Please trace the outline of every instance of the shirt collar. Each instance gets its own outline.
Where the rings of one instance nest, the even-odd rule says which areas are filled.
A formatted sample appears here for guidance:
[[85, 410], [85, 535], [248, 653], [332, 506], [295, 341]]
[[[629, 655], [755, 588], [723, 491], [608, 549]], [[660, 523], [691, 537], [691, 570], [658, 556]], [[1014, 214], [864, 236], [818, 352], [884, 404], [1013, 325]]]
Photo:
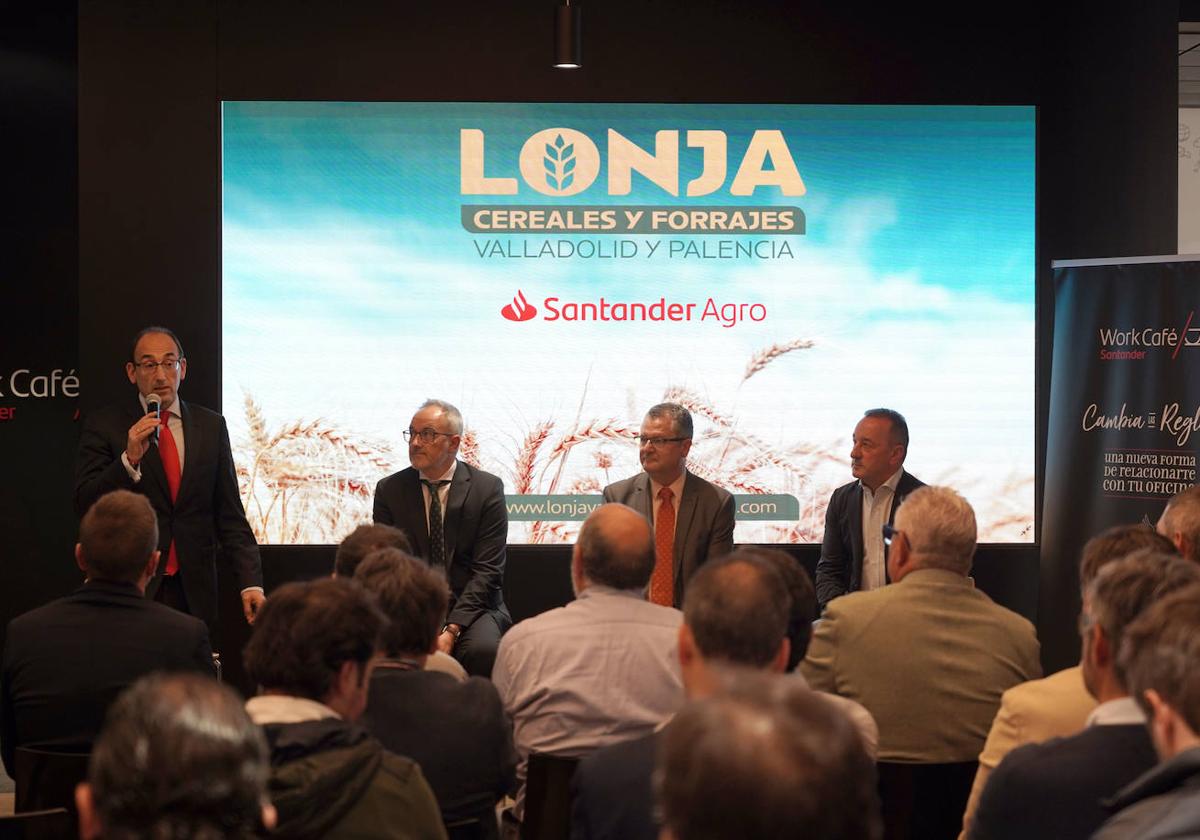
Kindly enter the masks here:
[[684, 485], [688, 474], [686, 468], [681, 473], [679, 477], [669, 485], [662, 485], [651, 479], [652, 500], [657, 500], [659, 492], [663, 486], [669, 487], [672, 491], [674, 500], [681, 499]]
[[419, 477], [424, 480], [431, 481], [451, 481], [457, 466], [457, 459], [453, 459], [449, 468], [443, 475], [433, 478], [428, 477], [423, 473], [419, 473]]
[[[885, 488], [890, 492], [894, 494], [897, 486], [903, 473], [903, 467], [901, 467], [884, 482], [874, 491], [875, 495]], [[860, 481], [860, 485], [864, 493], [873, 493], [865, 484]]]
[[1146, 718], [1144, 712], [1133, 697], [1127, 696], [1105, 702], [1097, 706], [1087, 718], [1086, 726], [1101, 725], [1131, 725], [1146, 724]]

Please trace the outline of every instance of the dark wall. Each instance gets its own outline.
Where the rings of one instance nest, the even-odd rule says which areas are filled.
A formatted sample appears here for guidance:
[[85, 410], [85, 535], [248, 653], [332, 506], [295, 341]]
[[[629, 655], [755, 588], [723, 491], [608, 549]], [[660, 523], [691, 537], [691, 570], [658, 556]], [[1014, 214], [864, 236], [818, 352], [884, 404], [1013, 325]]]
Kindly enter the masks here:
[[[74, 2], [50, 0], [31, 4], [10, 3], [0, 10], [0, 143], [4, 153], [0, 208], [0, 540], [0, 634], [9, 618], [72, 589], [82, 578], [71, 556], [76, 533], [70, 493], [77, 430], [75, 398], [63, 392], [61, 377], [78, 375], [76, 96], [76, 19]], [[53, 392], [48, 385], [56, 370]]]
[[[584, 7], [584, 68], [573, 72], [551, 70], [552, 0], [502, 0], [481, 4], [211, 0], [178, 4], [120, 0], [82, 0], [78, 7], [78, 234], [49, 219], [45, 229], [65, 232], [51, 258], [70, 262], [78, 245], [78, 366], [86, 385], [80, 402], [85, 410], [127, 393], [120, 370], [130, 333], [149, 321], [176, 326], [192, 360], [184, 394], [212, 407], [220, 405], [219, 108], [220, 99], [415, 100], [1034, 104], [1039, 106], [1039, 453], [1044, 440], [1049, 364], [1049, 259], [1173, 252], [1176, 205], [1175, 111], [1176, 5], [1058, 3], [957, 8], [952, 17], [910, 6], [866, 10], [859, 5], [608, 0]], [[976, 566], [980, 584], [1002, 601], [1032, 615], [1037, 599], [1037, 551], [1019, 548], [983, 551]], [[30, 117], [30, 125], [60, 126], [52, 142], [30, 150], [31, 169], [56, 173], [38, 182], [59, 204], [75, 199], [74, 123], [48, 114]], [[509, 578], [520, 590], [543, 585], [542, 570], [556, 569], [545, 600], [560, 598], [566, 550], [513, 552]], [[47, 317], [75, 293], [64, 270], [47, 281], [30, 305]], [[274, 580], [305, 564], [303, 549], [275, 549], [266, 555]], [[73, 19], [58, 27], [59, 50], [74, 38]], [[65, 78], [54, 86], [59, 99], [73, 100], [73, 89]], [[23, 264], [20, 277], [29, 286], [43, 276]], [[1073, 563], [1076, 558], [1040, 558], [1043, 564]]]

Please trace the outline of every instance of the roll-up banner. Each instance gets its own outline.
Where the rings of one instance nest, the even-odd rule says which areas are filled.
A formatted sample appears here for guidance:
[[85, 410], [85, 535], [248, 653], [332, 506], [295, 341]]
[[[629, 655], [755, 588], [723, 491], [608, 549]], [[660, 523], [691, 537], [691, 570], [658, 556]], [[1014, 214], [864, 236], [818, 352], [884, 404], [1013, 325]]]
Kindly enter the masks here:
[[1197, 457], [1200, 452], [1200, 260], [1200, 255], [1054, 262], [1055, 318], [1042, 532], [1039, 628], [1047, 672], [1069, 666], [1078, 660], [1079, 642], [1075, 626], [1080, 604], [1078, 563], [1083, 544], [1109, 526], [1142, 521], [1155, 525], [1170, 497], [1197, 482]]

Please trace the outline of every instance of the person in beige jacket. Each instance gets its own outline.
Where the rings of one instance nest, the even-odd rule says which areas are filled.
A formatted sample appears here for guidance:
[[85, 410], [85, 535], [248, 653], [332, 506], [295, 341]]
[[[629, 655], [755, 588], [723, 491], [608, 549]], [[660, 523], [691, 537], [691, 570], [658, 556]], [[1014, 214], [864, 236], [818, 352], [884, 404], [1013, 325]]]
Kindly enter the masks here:
[[892, 584], [881, 589], [850, 594], [831, 602], [817, 629], [801, 670], [812, 688], [846, 696], [866, 706], [879, 727], [878, 760], [886, 762], [939, 763], [973, 761], [981, 750], [1005, 689], [1040, 675], [1039, 647], [1032, 624], [977, 590], [968, 575], [976, 545], [976, 523], [972, 507], [953, 489], [926, 486], [913, 492], [896, 514], [895, 528], [886, 528], [891, 544], [887, 563]]

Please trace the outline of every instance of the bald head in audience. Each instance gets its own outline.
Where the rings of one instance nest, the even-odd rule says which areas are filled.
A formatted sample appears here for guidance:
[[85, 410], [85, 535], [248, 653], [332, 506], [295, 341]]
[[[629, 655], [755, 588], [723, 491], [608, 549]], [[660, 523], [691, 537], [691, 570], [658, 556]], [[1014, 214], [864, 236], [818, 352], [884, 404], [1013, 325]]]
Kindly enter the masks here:
[[631, 508], [620, 503], [610, 503], [601, 506], [592, 512], [582, 526], [573, 550], [572, 565], [572, 584], [577, 595], [593, 584], [624, 590], [642, 589], [648, 584], [654, 565], [654, 547], [648, 522], [643, 516]]
[[1157, 524], [1158, 532], [1172, 541], [1182, 556], [1195, 563], [1200, 563], [1200, 485], [1195, 485], [1173, 496], [1168, 503]]
[[664, 820], [663, 838], [678, 840], [758, 840], [762, 838], [809, 837], [825, 840], [875, 840], [881, 832], [874, 767], [852, 725], [814, 693], [793, 681], [748, 672], [721, 692], [688, 703], [665, 729], [655, 772], [656, 797]]
[[182, 674], [145, 676], [122, 694], [110, 710], [104, 727], [91, 753], [88, 780], [76, 790], [81, 838], [115, 840], [162, 837], [200, 840], [255, 837], [259, 826], [272, 827], [276, 816], [267, 798], [268, 751], [262, 730], [251, 722], [238, 695], [209, 678]]

